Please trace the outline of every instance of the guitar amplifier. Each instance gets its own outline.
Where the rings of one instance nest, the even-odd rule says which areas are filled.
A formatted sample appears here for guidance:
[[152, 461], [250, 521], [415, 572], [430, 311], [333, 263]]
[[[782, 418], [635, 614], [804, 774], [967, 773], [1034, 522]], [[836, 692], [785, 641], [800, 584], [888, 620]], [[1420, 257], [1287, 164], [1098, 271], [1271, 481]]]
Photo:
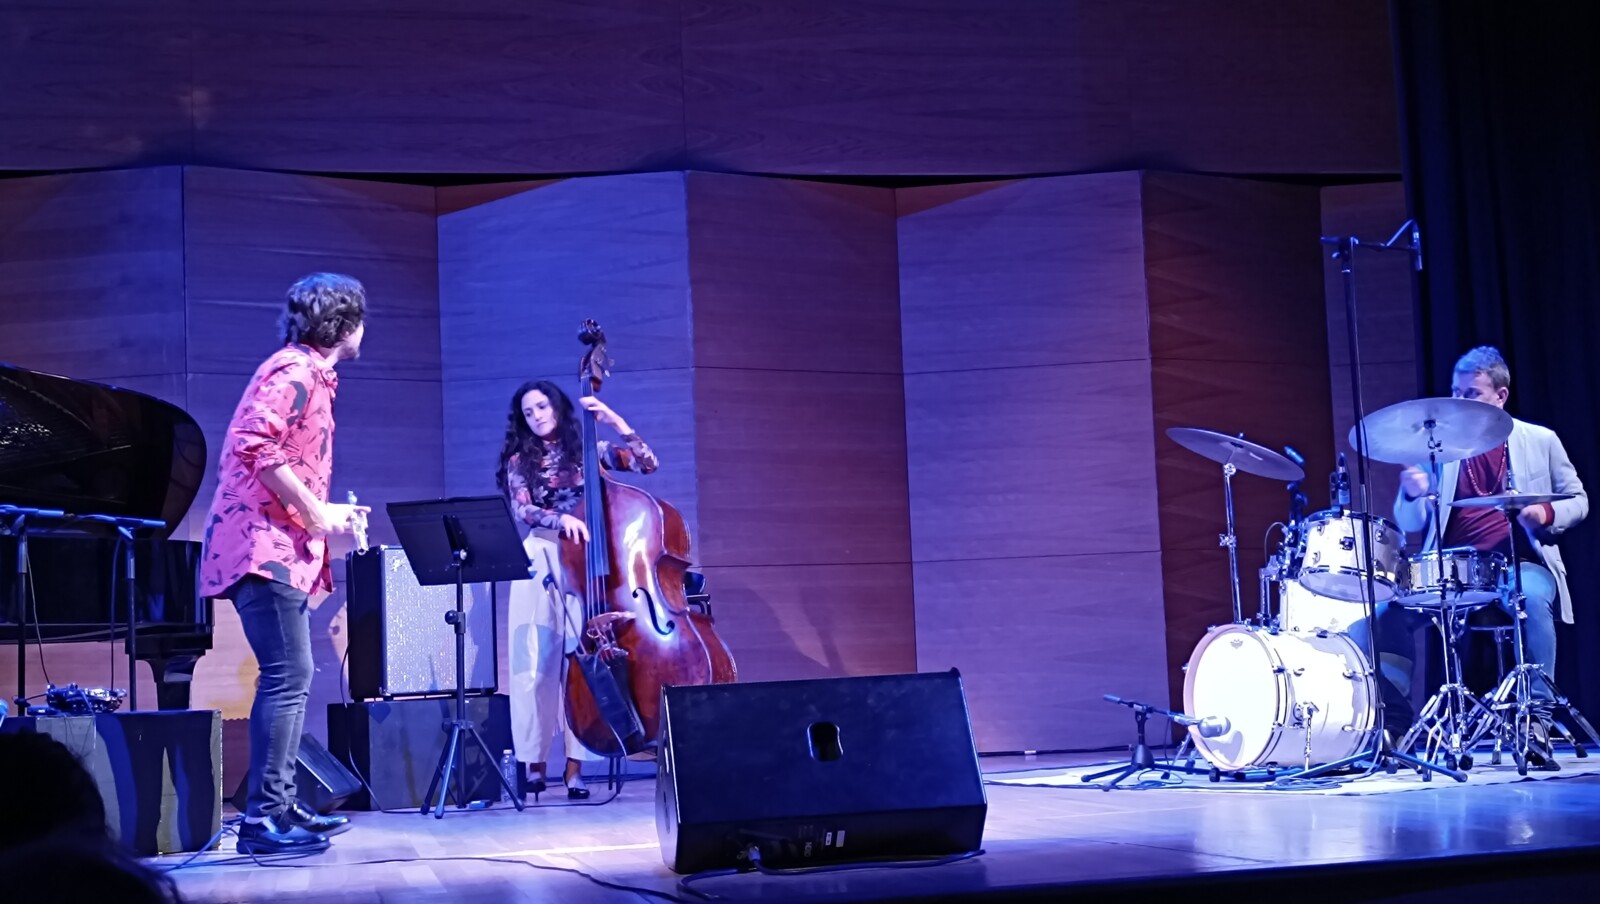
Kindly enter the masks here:
[[[347, 565], [348, 661], [350, 694], [354, 700], [450, 694], [455, 692], [456, 673], [454, 635], [444, 616], [455, 609], [455, 585], [420, 586], [401, 546], [376, 546], [350, 556]], [[498, 632], [495, 591], [492, 584], [469, 584], [464, 587], [465, 645], [465, 692], [473, 694], [493, 693], [497, 688]]]

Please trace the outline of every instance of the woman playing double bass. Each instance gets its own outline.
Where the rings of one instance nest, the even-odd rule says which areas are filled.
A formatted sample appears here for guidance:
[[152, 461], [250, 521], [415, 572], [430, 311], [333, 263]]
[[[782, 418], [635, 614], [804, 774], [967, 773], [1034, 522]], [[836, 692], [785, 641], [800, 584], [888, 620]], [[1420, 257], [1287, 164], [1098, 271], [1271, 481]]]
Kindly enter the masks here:
[[[576, 739], [562, 712], [566, 654], [576, 650], [584, 626], [579, 600], [564, 594], [557, 537], [588, 541], [588, 532], [583, 517], [582, 427], [568, 396], [549, 381], [530, 381], [518, 387], [513, 397], [496, 476], [498, 488], [508, 496], [512, 511], [528, 532], [523, 544], [534, 567], [533, 580], [512, 582], [509, 601], [510, 697], [511, 727], [516, 760], [527, 765], [529, 791], [544, 791], [547, 753], [558, 726], [562, 728], [567, 758], [564, 773], [569, 800], [589, 797], [581, 776], [582, 761], [598, 759]], [[608, 425], [620, 435], [622, 444], [598, 440], [601, 464], [611, 470], [656, 471], [658, 463], [653, 451], [623, 419], [596, 397], [590, 396], [580, 400], [598, 423]]]

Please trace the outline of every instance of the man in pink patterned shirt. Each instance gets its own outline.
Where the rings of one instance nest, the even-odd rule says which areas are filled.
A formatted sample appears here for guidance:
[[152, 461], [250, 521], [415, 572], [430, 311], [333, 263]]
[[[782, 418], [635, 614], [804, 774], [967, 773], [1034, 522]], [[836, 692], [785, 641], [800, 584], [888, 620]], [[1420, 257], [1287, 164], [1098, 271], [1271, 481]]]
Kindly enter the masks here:
[[350, 531], [352, 518], [367, 508], [327, 502], [332, 470], [333, 404], [338, 382], [334, 366], [357, 357], [364, 334], [365, 292], [359, 281], [339, 274], [315, 273], [296, 282], [287, 292], [287, 306], [280, 320], [284, 345], [257, 369], [235, 410], [222, 444], [217, 487], [206, 524], [200, 579], [202, 595], [232, 599], [261, 672], [250, 720], [250, 765], [245, 823], [239, 833], [238, 849], [245, 853], [304, 852], [327, 848], [327, 837], [350, 827], [345, 817], [320, 816], [295, 800], [295, 769], [312, 674], [309, 598], [314, 592], [332, 590], [326, 536]]

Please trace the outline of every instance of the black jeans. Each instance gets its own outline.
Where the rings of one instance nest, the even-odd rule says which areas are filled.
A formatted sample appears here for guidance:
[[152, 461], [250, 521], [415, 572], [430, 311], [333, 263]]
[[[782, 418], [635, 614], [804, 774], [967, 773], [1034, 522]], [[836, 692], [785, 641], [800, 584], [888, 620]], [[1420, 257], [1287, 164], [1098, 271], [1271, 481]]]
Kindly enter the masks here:
[[250, 717], [250, 756], [247, 817], [277, 816], [296, 800], [296, 763], [313, 672], [308, 596], [287, 584], [248, 574], [233, 586], [231, 592], [246, 638], [259, 663], [260, 677]]

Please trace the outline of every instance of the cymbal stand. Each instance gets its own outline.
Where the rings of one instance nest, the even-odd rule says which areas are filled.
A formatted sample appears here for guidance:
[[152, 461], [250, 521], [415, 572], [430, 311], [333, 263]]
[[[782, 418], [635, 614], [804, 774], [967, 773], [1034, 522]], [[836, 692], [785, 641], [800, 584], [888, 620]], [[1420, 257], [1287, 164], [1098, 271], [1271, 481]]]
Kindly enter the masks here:
[[[1564, 710], [1569, 718], [1595, 746], [1600, 747], [1600, 736], [1582, 714], [1561, 691], [1540, 663], [1529, 663], [1526, 658], [1523, 624], [1527, 618], [1526, 601], [1521, 575], [1521, 563], [1517, 555], [1517, 536], [1521, 529], [1516, 519], [1516, 511], [1508, 507], [1503, 510], [1510, 524], [1512, 548], [1511, 564], [1512, 578], [1508, 593], [1513, 623], [1513, 642], [1517, 663], [1488, 697], [1485, 717], [1480, 720], [1471, 737], [1474, 743], [1494, 730], [1497, 756], [1502, 746], [1509, 742], [1518, 773], [1525, 776], [1529, 769], [1528, 755], [1534, 743], [1533, 721], [1536, 717], [1534, 692], [1535, 682], [1541, 682], [1550, 694], [1551, 721], [1562, 735], [1573, 745], [1579, 757], [1587, 756], [1587, 751], [1571, 731], [1554, 719], [1553, 710]], [[1508, 456], [1507, 492], [1515, 492], [1510, 473]]]
[[1226, 547], [1228, 551], [1233, 612], [1233, 620], [1235, 624], [1244, 624], [1238, 571], [1237, 538], [1235, 528], [1235, 513], [1231, 479], [1238, 470], [1231, 461], [1223, 464], [1222, 469], [1225, 491], [1226, 524], [1227, 533], [1219, 535], [1219, 545]]
[[[1337, 246], [1333, 256], [1341, 264], [1352, 391], [1351, 400], [1355, 417], [1357, 479], [1362, 513], [1369, 515], [1362, 520], [1361, 539], [1365, 561], [1362, 601], [1367, 625], [1365, 651], [1367, 655], [1370, 681], [1378, 681], [1377, 667], [1380, 660], [1377, 649], [1376, 586], [1373, 565], [1373, 522], [1371, 516], [1371, 489], [1367, 472], [1368, 448], [1362, 387], [1354, 267], [1355, 251], [1364, 245], [1356, 236], [1323, 236], [1321, 242]], [[1381, 693], [1375, 693], [1374, 723], [1378, 728], [1373, 732], [1369, 748], [1342, 759], [1312, 767], [1296, 777], [1302, 781], [1359, 764], [1366, 764], [1369, 774], [1381, 768], [1393, 773], [1401, 763], [1422, 771], [1425, 781], [1436, 771], [1462, 782], [1467, 780], [1465, 773], [1412, 756], [1407, 750], [1392, 748], [1384, 730], [1384, 705]], [[1420, 255], [1414, 221], [1407, 221], [1386, 244], [1365, 246], [1377, 250], [1401, 250], [1395, 243], [1409, 228], [1413, 233], [1414, 264], [1420, 270]], [[1430, 436], [1430, 445], [1438, 445]]]
[[[1286, 488], [1290, 495], [1289, 514], [1276, 550], [1259, 572], [1260, 599], [1257, 619], [1261, 625], [1274, 633], [1289, 629], [1283, 618], [1284, 585], [1295, 578], [1298, 564], [1296, 557], [1302, 537], [1302, 527], [1306, 497], [1301, 491], [1302, 480], [1288, 483]], [[1278, 587], [1277, 600], [1274, 608], [1270, 588], [1273, 584]], [[1297, 455], [1294, 460], [1298, 464], [1304, 463]]]

